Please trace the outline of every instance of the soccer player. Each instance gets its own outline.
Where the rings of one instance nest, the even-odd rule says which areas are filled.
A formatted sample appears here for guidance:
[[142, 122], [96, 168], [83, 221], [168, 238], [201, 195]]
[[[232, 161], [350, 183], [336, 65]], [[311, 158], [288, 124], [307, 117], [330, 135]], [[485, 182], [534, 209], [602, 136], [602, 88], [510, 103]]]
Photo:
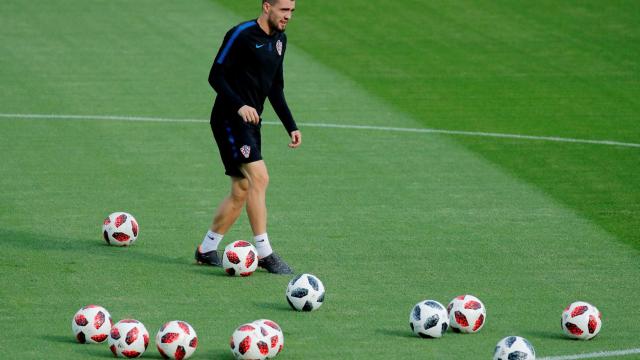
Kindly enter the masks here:
[[271, 273], [292, 274], [292, 270], [272, 249], [267, 233], [267, 212], [265, 198], [269, 178], [266, 165], [261, 155], [261, 114], [267, 97], [290, 137], [289, 148], [300, 147], [302, 138], [285, 99], [283, 89], [283, 62], [287, 41], [284, 31], [295, 9], [295, 0], [262, 0], [262, 13], [257, 19], [241, 23], [228, 31], [216, 56], [209, 75], [209, 82], [217, 94], [211, 115], [211, 127], [225, 170], [231, 181], [230, 194], [220, 202], [210, 228], [195, 253], [196, 262], [221, 267], [221, 261], [216, 251], [224, 235], [236, 221], [245, 205], [258, 254], [258, 265]]

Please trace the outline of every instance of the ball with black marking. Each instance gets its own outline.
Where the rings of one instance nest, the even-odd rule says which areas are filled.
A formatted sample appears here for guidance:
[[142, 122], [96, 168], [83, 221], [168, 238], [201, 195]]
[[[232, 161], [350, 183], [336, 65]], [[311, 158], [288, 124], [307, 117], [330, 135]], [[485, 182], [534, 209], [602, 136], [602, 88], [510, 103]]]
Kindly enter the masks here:
[[323, 283], [314, 275], [305, 273], [294, 277], [288, 284], [286, 292], [286, 298], [290, 306], [294, 309], [300, 311], [313, 311], [318, 309], [323, 304], [325, 295], [325, 289]]
[[519, 336], [507, 336], [498, 342], [494, 351], [494, 360], [535, 360], [535, 350], [529, 341]]
[[410, 314], [409, 321], [410, 326], [414, 334], [423, 338], [441, 338], [446, 332], [449, 325], [449, 319], [446, 308], [440, 303], [434, 300], [425, 300], [416, 304], [413, 308]]

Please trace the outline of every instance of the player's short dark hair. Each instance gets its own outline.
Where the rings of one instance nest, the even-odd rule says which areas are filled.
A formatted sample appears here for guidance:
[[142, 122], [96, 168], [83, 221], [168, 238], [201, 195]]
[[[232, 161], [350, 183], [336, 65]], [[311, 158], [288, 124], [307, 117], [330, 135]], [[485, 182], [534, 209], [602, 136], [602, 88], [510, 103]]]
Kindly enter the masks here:
[[[266, 2], [270, 4], [270, 5], [274, 5], [278, 0], [262, 0], [263, 5]], [[296, 0], [292, 0], [294, 1]]]

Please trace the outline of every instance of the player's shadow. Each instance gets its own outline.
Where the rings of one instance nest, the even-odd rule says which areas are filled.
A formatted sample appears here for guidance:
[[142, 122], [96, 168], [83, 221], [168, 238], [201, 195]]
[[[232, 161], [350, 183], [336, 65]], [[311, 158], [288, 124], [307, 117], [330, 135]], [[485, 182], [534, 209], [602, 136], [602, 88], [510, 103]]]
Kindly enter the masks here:
[[4, 247], [10, 247], [18, 249], [38, 251], [60, 251], [69, 252], [80, 251], [94, 256], [107, 257], [117, 257], [119, 262], [125, 256], [138, 262], [151, 262], [161, 264], [188, 264], [192, 258], [191, 252], [184, 253], [184, 256], [168, 256], [147, 252], [154, 249], [145, 249], [135, 245], [131, 247], [121, 247], [109, 246], [99, 237], [92, 239], [83, 239], [63, 237], [59, 235], [34, 233], [3, 229], [0, 229], [0, 241]]
[[415, 334], [414, 336], [411, 331], [407, 330], [402, 330], [394, 328], [387, 328], [383, 329], [376, 329], [375, 332], [381, 335], [386, 336], [394, 337], [409, 338], [415, 338]]
[[42, 234], [11, 230], [4, 229], [0, 229], [0, 237], [3, 247], [12, 247], [17, 249], [34, 250], [85, 250], [99, 246], [107, 245], [98, 238], [95, 242], [85, 241], [81, 241], [77, 239], [65, 238], [61, 236], [50, 233]]

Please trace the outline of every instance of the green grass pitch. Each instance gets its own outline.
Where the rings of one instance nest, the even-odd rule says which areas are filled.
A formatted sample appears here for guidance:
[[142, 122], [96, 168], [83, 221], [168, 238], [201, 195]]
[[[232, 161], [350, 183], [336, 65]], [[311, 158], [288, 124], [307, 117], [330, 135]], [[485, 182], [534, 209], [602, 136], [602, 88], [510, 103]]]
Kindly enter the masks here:
[[[290, 310], [283, 295], [289, 278], [258, 272], [247, 278], [229, 278], [219, 269], [194, 266], [192, 256], [209, 223], [214, 207], [229, 188], [207, 122], [214, 94], [205, 80], [225, 30], [258, 14], [259, 1], [77, 0], [34, 1], [4, 0], [0, 3], [0, 240], [0, 358], [98, 359], [112, 357], [106, 345], [77, 345], [71, 333], [71, 317], [81, 306], [92, 303], [107, 307], [115, 321], [129, 317], [143, 321], [153, 338], [163, 322], [180, 318], [192, 324], [201, 340], [193, 359], [233, 359], [227, 341], [237, 325], [261, 318], [273, 319], [283, 327], [286, 342], [281, 359], [489, 359], [498, 340], [513, 333], [531, 340], [539, 357], [640, 348], [637, 337], [640, 264], [640, 149], [632, 147], [368, 129], [314, 127], [315, 123], [403, 128], [428, 128], [640, 143], [640, 5], [634, 1], [364, 1], [297, 1], [297, 11], [288, 29], [289, 45], [285, 68], [287, 100], [304, 134], [302, 147], [294, 151], [287, 148], [287, 136], [270, 109], [263, 118], [264, 153], [272, 177], [268, 197], [270, 234], [274, 247], [297, 271], [316, 274], [327, 287], [326, 302], [318, 312], [300, 313]], [[487, 324], [477, 335], [448, 334], [436, 341], [413, 337], [407, 321], [413, 304], [428, 298], [444, 303], [465, 292], [478, 296], [487, 306]], [[558, 321], [563, 308], [575, 299], [591, 302], [603, 312], [603, 331], [589, 343], [564, 339]], [[101, 240], [100, 223], [111, 211], [130, 211], [140, 221], [140, 240], [131, 248], [110, 248]], [[224, 240], [225, 244], [252, 235], [244, 215]], [[174, 121], [97, 120], [83, 115], [178, 119]], [[160, 358], [152, 339], [144, 358]], [[63, 118], [33, 118], [50, 113]]]

